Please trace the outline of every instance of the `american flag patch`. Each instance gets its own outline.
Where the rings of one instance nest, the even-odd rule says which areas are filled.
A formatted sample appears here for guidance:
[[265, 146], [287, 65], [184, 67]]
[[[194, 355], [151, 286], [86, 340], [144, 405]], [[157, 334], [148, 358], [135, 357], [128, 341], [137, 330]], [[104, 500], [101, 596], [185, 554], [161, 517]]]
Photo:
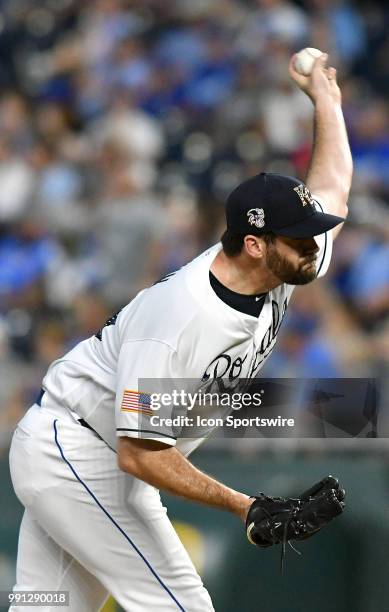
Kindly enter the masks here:
[[121, 411], [128, 412], [135, 412], [150, 415], [154, 413], [151, 407], [151, 398], [150, 394], [136, 391], [132, 390], [124, 390], [123, 397], [121, 405]]

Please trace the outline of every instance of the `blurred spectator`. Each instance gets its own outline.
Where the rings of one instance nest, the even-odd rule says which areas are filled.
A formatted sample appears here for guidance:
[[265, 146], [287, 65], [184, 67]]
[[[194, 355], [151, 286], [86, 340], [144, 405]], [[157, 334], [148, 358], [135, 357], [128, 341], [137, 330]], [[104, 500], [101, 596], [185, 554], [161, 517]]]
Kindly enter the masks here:
[[346, 0], [313, 0], [313, 2], [307, 3], [307, 9], [312, 13], [312, 46], [322, 49], [326, 49], [332, 55], [333, 61], [338, 60], [346, 66], [358, 59], [365, 50], [366, 40], [364, 22], [356, 7]]
[[12, 300], [13, 296], [17, 296], [36, 281], [44, 276], [49, 267], [50, 263], [55, 257], [57, 253], [57, 246], [55, 240], [41, 231], [39, 227], [32, 223], [26, 222], [21, 224], [13, 231], [6, 232], [4, 236], [0, 238], [0, 301], [6, 304]]
[[259, 57], [266, 52], [266, 47], [270, 40], [275, 40], [286, 43], [293, 47], [305, 46], [303, 44], [307, 37], [309, 26], [308, 16], [300, 7], [293, 3], [285, 0], [257, 0], [255, 4], [257, 5], [257, 9], [253, 11], [249, 11], [247, 17], [247, 24], [240, 34], [239, 39], [239, 47], [242, 52], [252, 57]]
[[139, 179], [144, 189], [152, 185], [154, 181], [155, 162], [162, 153], [163, 141], [163, 133], [158, 122], [138, 109], [133, 107], [126, 96], [116, 95], [112, 100], [111, 106], [103, 118], [91, 123], [90, 128], [90, 137], [97, 147], [111, 143], [121, 148], [128, 156], [129, 163], [138, 164], [139, 173]]
[[95, 216], [95, 233], [98, 243], [98, 252], [97, 256], [100, 260], [101, 267], [104, 272], [101, 289], [102, 294], [116, 307], [122, 306], [147, 284], [156, 280], [154, 274], [158, 270], [162, 247], [166, 234], [166, 221], [158, 201], [153, 194], [139, 194], [136, 183], [126, 168], [118, 167], [111, 177], [109, 188], [104, 199], [99, 203]]
[[0, 222], [10, 222], [21, 218], [27, 207], [32, 194], [34, 183], [34, 174], [32, 169], [24, 159], [13, 152], [11, 143], [4, 138], [0, 140], [0, 179], [2, 187], [0, 194]]

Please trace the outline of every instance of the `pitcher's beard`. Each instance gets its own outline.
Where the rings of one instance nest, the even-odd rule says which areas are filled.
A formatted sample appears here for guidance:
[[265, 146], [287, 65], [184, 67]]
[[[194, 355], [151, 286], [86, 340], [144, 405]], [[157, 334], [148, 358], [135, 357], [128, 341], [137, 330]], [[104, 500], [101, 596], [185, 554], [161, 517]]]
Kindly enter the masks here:
[[313, 281], [317, 276], [317, 272], [315, 263], [316, 259], [313, 259], [311, 265], [304, 264], [298, 269], [295, 268], [291, 262], [284, 257], [280, 255], [273, 245], [269, 245], [266, 255], [266, 262], [268, 267], [276, 277], [280, 279], [282, 282], [293, 285], [304, 285]]

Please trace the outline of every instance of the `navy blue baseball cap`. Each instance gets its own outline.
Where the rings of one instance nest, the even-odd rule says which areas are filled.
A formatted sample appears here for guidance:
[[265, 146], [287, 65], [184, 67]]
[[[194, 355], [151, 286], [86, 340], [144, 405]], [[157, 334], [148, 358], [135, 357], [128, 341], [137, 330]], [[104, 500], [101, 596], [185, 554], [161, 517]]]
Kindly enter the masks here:
[[226, 203], [226, 211], [227, 229], [233, 233], [246, 235], [250, 234], [259, 235], [270, 232], [279, 235], [294, 238], [307, 238], [321, 234], [344, 222], [344, 218], [322, 212], [320, 204], [316, 206], [308, 187], [296, 178], [272, 173], [261, 173], [239, 184], [229, 196]]

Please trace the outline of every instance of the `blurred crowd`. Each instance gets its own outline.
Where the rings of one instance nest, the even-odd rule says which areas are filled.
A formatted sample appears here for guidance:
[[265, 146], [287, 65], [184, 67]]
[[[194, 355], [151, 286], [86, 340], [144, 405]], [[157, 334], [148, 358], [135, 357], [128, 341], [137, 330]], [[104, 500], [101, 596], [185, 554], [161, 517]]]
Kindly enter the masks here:
[[223, 204], [226, 196], [240, 180], [264, 170], [305, 177], [312, 143], [312, 105], [289, 79], [287, 67], [292, 53], [308, 45], [327, 51], [337, 69], [355, 165], [349, 221], [335, 244], [333, 261], [328, 278], [296, 292], [279, 344], [264, 373], [268, 376], [367, 377], [384, 375], [389, 363], [389, 110], [385, 99], [389, 92], [389, 9], [379, 2], [251, 0], [0, 0], [0, 403], [0, 444], [7, 439], [15, 421], [34, 399], [48, 364], [81, 340], [93, 334], [112, 313], [164, 273], [174, 270], [220, 238], [223, 228]]

